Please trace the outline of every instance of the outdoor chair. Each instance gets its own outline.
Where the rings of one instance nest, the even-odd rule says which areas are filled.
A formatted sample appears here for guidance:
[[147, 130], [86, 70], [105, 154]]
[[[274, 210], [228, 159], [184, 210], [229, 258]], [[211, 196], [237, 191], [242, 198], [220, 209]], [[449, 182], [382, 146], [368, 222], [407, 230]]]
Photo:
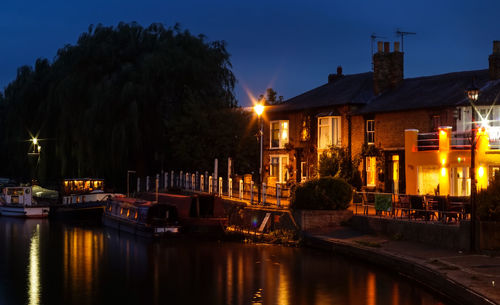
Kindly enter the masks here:
[[369, 213], [369, 208], [370, 206], [374, 207], [375, 203], [375, 197], [373, 193], [368, 193], [364, 192], [362, 193], [362, 197], [363, 211], [364, 215], [368, 215]]
[[457, 221], [466, 218], [466, 214], [469, 210], [470, 213], [470, 201], [469, 197], [461, 196], [448, 196], [446, 204], [446, 221], [449, 221], [450, 219], [454, 219]]
[[426, 217], [427, 214], [424, 207], [424, 198], [421, 196], [412, 195], [411, 197], [410, 195], [410, 204], [411, 208], [410, 213], [410, 219], [412, 215], [414, 219], [425, 217]]
[[[396, 205], [396, 210], [399, 209], [400, 211], [400, 216], [402, 217], [403, 215], [408, 216], [410, 215], [410, 207], [411, 209], [409, 195], [399, 195], [399, 201]], [[397, 215], [397, 210], [396, 212], [396, 217]]]

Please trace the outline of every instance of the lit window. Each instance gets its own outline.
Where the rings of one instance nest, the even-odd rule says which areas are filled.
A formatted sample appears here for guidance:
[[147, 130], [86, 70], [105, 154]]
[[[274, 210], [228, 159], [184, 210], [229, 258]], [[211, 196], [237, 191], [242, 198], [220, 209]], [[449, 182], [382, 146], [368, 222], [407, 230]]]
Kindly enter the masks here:
[[340, 119], [339, 115], [332, 117], [318, 117], [318, 149], [327, 149], [331, 146], [341, 146]]
[[270, 176], [276, 178], [276, 182], [280, 183], [284, 183], [288, 180], [289, 176], [288, 169], [287, 170], [288, 162], [288, 155], [273, 155], [271, 156], [270, 157]]
[[307, 164], [306, 162], [301, 162], [301, 182], [302, 182], [306, 181], [308, 176], [307, 169], [308, 169]]
[[375, 186], [375, 182], [376, 162], [376, 157], [366, 157], [366, 170], [367, 176], [366, 185], [369, 186]]
[[366, 123], [366, 139], [368, 144], [374, 144], [375, 142], [375, 121], [373, 120], [367, 120]]
[[279, 121], [273, 121], [270, 123], [271, 131], [271, 143], [270, 147], [273, 148], [284, 148], [286, 143], [288, 143], [289, 133], [289, 125], [288, 120], [281, 120]]
[[310, 126], [309, 121], [310, 123], [310, 119], [309, 117], [305, 117], [302, 121], [301, 140], [302, 141], [309, 141], [310, 139]]

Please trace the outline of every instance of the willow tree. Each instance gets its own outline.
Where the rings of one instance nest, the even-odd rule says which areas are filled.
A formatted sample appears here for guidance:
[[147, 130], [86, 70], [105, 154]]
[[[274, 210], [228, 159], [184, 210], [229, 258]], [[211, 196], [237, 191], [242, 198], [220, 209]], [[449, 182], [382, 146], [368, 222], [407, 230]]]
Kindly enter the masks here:
[[106, 178], [111, 185], [122, 186], [127, 169], [135, 169], [142, 175], [155, 173], [162, 169], [207, 169], [214, 157], [245, 156], [249, 160], [241, 160], [242, 164], [251, 163], [255, 156], [242, 148], [241, 143], [253, 145], [252, 132], [249, 128], [250, 116], [239, 109], [233, 94], [235, 78], [231, 70], [230, 56], [223, 41], [207, 41], [203, 35], [195, 36], [177, 26], [167, 28], [160, 24], [153, 24], [146, 28], [134, 23], [120, 23], [116, 27], [97, 25], [81, 35], [75, 45], [67, 45], [59, 49], [53, 62], [40, 58], [33, 67], [20, 67], [16, 79], [5, 88], [2, 104], [4, 126], [1, 144], [5, 150], [1, 157], [6, 165], [1, 171], [1, 175], [28, 176], [31, 165], [26, 155], [29, 145], [26, 141], [30, 132], [42, 139], [42, 151], [39, 162], [38, 174], [43, 181], [56, 181], [64, 177], [95, 176]]

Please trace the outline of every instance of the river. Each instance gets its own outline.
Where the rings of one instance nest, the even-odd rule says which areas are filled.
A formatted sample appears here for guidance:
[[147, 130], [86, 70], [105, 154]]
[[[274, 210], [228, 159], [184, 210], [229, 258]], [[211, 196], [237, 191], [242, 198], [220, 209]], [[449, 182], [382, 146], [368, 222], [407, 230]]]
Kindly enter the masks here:
[[97, 224], [67, 224], [45, 220], [26, 220], [0, 217], [0, 304], [27, 304], [31, 305], [80, 304], [267, 304], [361, 304], [365, 305], [428, 304], [445, 304], [414, 283], [358, 261], [307, 248], [292, 248], [270, 245], [233, 242], [203, 241], [184, 237], [180, 237], [154, 242], [104, 228]]

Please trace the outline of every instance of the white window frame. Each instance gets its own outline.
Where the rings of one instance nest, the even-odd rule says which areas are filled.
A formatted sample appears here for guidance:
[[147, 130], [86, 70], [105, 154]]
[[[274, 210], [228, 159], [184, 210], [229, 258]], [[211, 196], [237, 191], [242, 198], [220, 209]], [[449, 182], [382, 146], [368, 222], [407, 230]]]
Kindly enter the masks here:
[[[376, 185], [376, 157], [371, 156], [367, 156], [365, 160], [366, 180], [366, 186], [371, 187], [375, 187]], [[369, 177], [371, 173], [373, 176], [373, 181], [369, 181]], [[369, 166], [372, 165], [373, 165], [373, 167]], [[371, 182], [373, 183], [368, 183]]]
[[[375, 144], [375, 120], [366, 120], [366, 138], [367, 144]], [[370, 134], [372, 138], [371, 140], [373, 141], [370, 141]], [[371, 123], [373, 124], [370, 124]]]
[[[275, 121], [270, 121], [270, 149], [280, 149], [285, 148], [285, 144], [289, 143], [290, 128], [289, 121], [287, 120], [273, 120]], [[273, 145], [273, 123], [278, 123], [279, 125], [279, 142], [278, 147], [274, 146]]]
[[[331, 146], [341, 146], [341, 116], [325, 116], [321, 117], [318, 117], [317, 138], [318, 136], [317, 143], [318, 151], [327, 149]], [[320, 135], [321, 127], [327, 127], [330, 133], [329, 138], [329, 144], [325, 146], [321, 146], [321, 139]], [[327, 119], [327, 124], [321, 125], [321, 120], [325, 120], [323, 119]]]
[[[269, 171], [270, 176], [275, 177], [276, 177], [276, 182], [279, 183], [286, 183], [286, 181], [284, 181], [284, 177], [287, 170], [282, 170], [284, 169], [284, 165], [288, 166], [289, 164], [289, 155], [287, 154], [281, 154], [277, 155], [270, 155], [269, 164], [270, 164]], [[274, 158], [278, 158], [278, 172], [276, 176], [274, 172], [273, 174], [272, 159]], [[284, 163], [284, 159], [286, 159], [286, 164], [282, 164]], [[290, 177], [290, 173], [288, 173], [288, 177]]]
[[307, 180], [308, 176], [307, 169], [308, 169], [307, 162], [302, 161], [300, 165], [301, 165], [301, 182], [305, 182]]

